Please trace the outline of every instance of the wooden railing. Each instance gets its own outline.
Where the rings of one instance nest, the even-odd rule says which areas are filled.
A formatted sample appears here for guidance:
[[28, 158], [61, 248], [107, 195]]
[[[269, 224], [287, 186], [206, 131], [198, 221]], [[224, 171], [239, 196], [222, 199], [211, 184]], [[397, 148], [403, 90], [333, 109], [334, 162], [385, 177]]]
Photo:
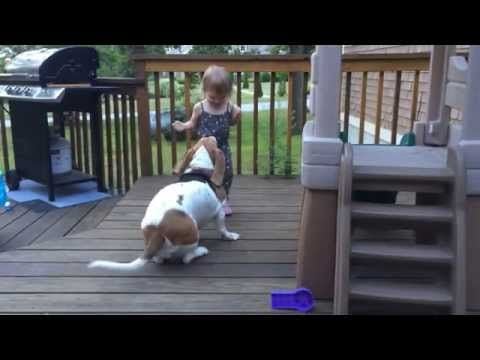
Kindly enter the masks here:
[[[169, 145], [165, 140], [161, 124], [161, 110], [168, 108], [171, 122], [176, 118], [176, 74], [184, 73], [182, 102], [185, 108], [186, 118], [191, 114], [193, 100], [190, 85], [196, 73], [200, 75], [211, 64], [223, 66], [232, 74], [237, 90], [231, 100], [242, 106], [242, 81], [247, 74], [253, 73], [253, 83], [252, 112], [243, 111], [242, 119], [233, 130], [230, 142], [233, 151], [234, 171], [238, 174], [271, 175], [298, 174], [300, 161], [301, 133], [293, 133], [292, 80], [295, 73], [303, 73], [307, 82], [310, 69], [310, 56], [234, 56], [224, 57], [156, 56], [138, 55], [134, 57], [137, 79], [103, 79], [104, 85], [118, 85], [122, 89], [116, 94], [104, 96], [102, 100], [102, 146], [106, 184], [109, 189], [121, 192], [127, 191], [139, 176], [148, 176], [156, 174], [170, 174], [172, 167], [193, 140], [193, 134], [188, 134], [186, 141], [180, 141], [174, 132]], [[379, 143], [381, 129], [389, 128], [390, 143], [396, 143], [398, 128], [406, 128], [399, 119], [405, 120], [405, 101], [409, 103], [407, 131], [413, 127], [413, 122], [418, 119], [419, 96], [422, 84], [421, 78], [429, 68], [429, 54], [410, 54], [406, 55], [344, 55], [342, 65], [342, 111], [343, 132], [348, 133], [355, 112], [359, 116], [358, 143], [363, 143], [367, 127], [374, 126], [373, 142]], [[74, 166], [84, 171], [93, 171], [88, 126], [88, 114], [74, 114], [66, 120], [65, 136], [72, 143]], [[14, 167], [10, 131], [5, 125], [5, 114], [0, 110], [0, 136], [4, 170]], [[261, 73], [270, 73], [270, 84], [264, 90], [271, 97], [264, 105], [268, 113], [262, 112], [259, 106], [259, 86]], [[279, 109], [277, 105], [278, 73], [287, 73], [286, 109]], [[167, 97], [162, 100], [160, 81], [164, 77], [168, 78]], [[152, 139], [150, 125], [150, 111], [155, 111], [156, 132]], [[300, 130], [306, 119], [305, 115], [299, 124]], [[307, 89], [303, 90], [303, 98], [306, 103]], [[384, 119], [387, 111], [392, 120]]]
[[[380, 140], [380, 131], [386, 125], [381, 123], [384, 118], [383, 105], [384, 107], [385, 75], [394, 74], [393, 103], [391, 114], [390, 133], [390, 144], [396, 144], [399, 124], [399, 115], [402, 85], [413, 85], [401, 99], [409, 103], [410, 107], [409, 131], [413, 129], [414, 123], [418, 118], [418, 105], [420, 74], [429, 70], [429, 53], [419, 53], [421, 54], [376, 55], [344, 55], [342, 70], [345, 74], [342, 79], [345, 83], [342, 90], [343, 108], [343, 130], [347, 139], [350, 126], [350, 121], [352, 98], [351, 90], [352, 86], [352, 75], [361, 74], [361, 88], [359, 104], [359, 130], [358, 143], [364, 144], [366, 115], [368, 78], [373, 74], [377, 76], [375, 100], [375, 117], [370, 119], [374, 124], [374, 143], [378, 144]], [[414, 72], [413, 82], [402, 81], [402, 75], [406, 72]]]
[[[201, 74], [209, 65], [214, 64], [225, 67], [227, 71], [233, 73], [236, 93], [233, 99], [238, 105], [242, 105], [242, 81], [244, 74], [253, 73], [254, 86], [251, 134], [253, 149], [249, 159], [241, 148], [247, 146], [241, 137], [245, 135], [241, 120], [236, 129], [236, 138], [230, 139], [235, 148], [235, 169], [237, 174], [245, 173], [245, 165], [251, 165], [251, 172], [255, 175], [259, 174], [259, 157], [267, 159], [268, 165], [263, 167], [263, 175], [274, 174], [275, 157], [279, 157], [284, 163], [284, 174], [291, 174], [291, 164], [295, 165], [298, 173], [299, 164], [300, 142], [296, 141], [293, 149], [292, 139], [301, 135], [292, 133], [293, 117], [292, 81], [288, 81], [286, 120], [284, 126], [284, 149], [275, 149], [280, 138], [277, 132], [278, 111], [275, 107], [275, 96], [278, 83], [275, 79], [275, 75], [282, 72], [288, 73], [288, 80], [292, 79], [295, 73], [303, 73], [307, 82], [310, 69], [310, 57], [301, 55], [273, 56], [187, 56], [183, 55], [167, 56], [138, 55], [134, 57], [137, 70], [137, 78], [144, 79], [144, 88], [148, 89], [148, 83], [153, 80], [154, 85], [153, 93], [158, 124], [161, 109], [158, 84], [162, 74], [167, 74], [170, 86], [170, 94], [174, 93], [175, 74], [184, 73], [184, 104], [187, 116], [191, 113], [190, 81], [193, 74], [197, 73]], [[348, 136], [354, 99], [352, 95], [355, 79], [361, 74], [361, 86], [359, 104], [359, 144], [364, 142], [366, 120], [375, 125], [374, 142], [379, 144], [381, 127], [390, 126], [390, 143], [396, 143], [399, 119], [400, 103], [405, 100], [403, 85], [407, 85], [411, 88], [407, 93], [411, 105], [410, 109], [411, 129], [417, 117], [420, 77], [420, 72], [427, 72], [429, 68], [429, 53], [420, 54], [390, 55], [343, 55], [342, 70], [344, 74], [342, 88], [343, 132]], [[162, 156], [165, 146], [158, 130], [156, 135], [157, 152], [156, 157], [157, 169], [153, 168], [151, 145], [148, 139], [148, 112], [145, 108], [140, 117], [140, 146], [143, 174], [163, 173], [165, 160]], [[264, 72], [270, 73], [270, 102], [268, 120], [264, 117], [263, 121], [268, 121], [268, 134], [263, 138], [259, 138], [259, 119], [257, 86], [259, 82], [259, 75]], [[395, 74], [392, 117], [391, 122], [385, 121], [384, 104], [385, 99], [389, 100], [388, 96], [384, 96], [384, 81], [391, 73]], [[376, 83], [376, 117], [367, 117], [367, 108], [372, 107], [367, 98], [369, 77], [374, 74], [379, 77]], [[170, 145], [172, 164], [177, 158], [177, 140], [173, 137]], [[139, 99], [140, 106], [148, 106], [148, 91], [141, 92], [145, 99]], [[404, 80], [401, 75], [413, 71], [414, 77], [413, 81]], [[170, 97], [171, 113], [176, 100]], [[303, 94], [305, 103], [307, 98], [307, 88]], [[259, 153], [260, 148], [267, 149], [263, 153]], [[292, 150], [297, 156], [292, 159]], [[187, 146], [191, 145], [189, 135]], [[306, 121], [305, 115], [300, 124]]]
[[[145, 106], [148, 110], [143, 111], [140, 116], [140, 148], [142, 160], [142, 174], [151, 175], [155, 173], [162, 174], [165, 170], [163, 152], [164, 146], [161, 134], [158, 130], [160, 124], [161, 102], [159, 81], [162, 73], [168, 73], [170, 100], [169, 106], [172, 122], [175, 114], [175, 73], [184, 73], [184, 103], [186, 118], [190, 116], [192, 108], [190, 86], [193, 74], [202, 75], [204, 70], [210, 65], [214, 64], [225, 67], [227, 71], [233, 73], [236, 92], [232, 100], [242, 106], [242, 80], [246, 73], [253, 73], [253, 89], [252, 136], [253, 141], [251, 158], [246, 158], [242, 150], [245, 145], [242, 138], [244, 131], [241, 120], [236, 127], [236, 139], [229, 140], [235, 150], [234, 158], [236, 174], [241, 174], [245, 172], [245, 163], [251, 165], [251, 172], [255, 175], [259, 174], [259, 158], [260, 142], [265, 140], [265, 145], [268, 149], [268, 154], [262, 154], [269, 162], [264, 171], [269, 174], [274, 174], [273, 160], [275, 156], [275, 146], [277, 141], [275, 107], [276, 75], [280, 72], [288, 73], [288, 80], [292, 78], [293, 73], [298, 72], [309, 73], [309, 56], [211, 56], [166, 56], [138, 55], [134, 57], [136, 63], [137, 77], [145, 81], [144, 89], [139, 100], [139, 106]], [[260, 72], [268, 72], [270, 76], [270, 97], [268, 137], [259, 141], [259, 96]], [[286, 134], [285, 143], [285, 174], [291, 172], [289, 166], [292, 156], [292, 92], [289, 87], [287, 98], [288, 106], [284, 130]], [[157, 152], [156, 157], [157, 169], [153, 168], [151, 145], [149, 138], [149, 99], [148, 86], [152, 79], [157, 132], [155, 141]], [[171, 164], [175, 163], [178, 157], [177, 150], [178, 142], [174, 134], [171, 143]], [[191, 146], [191, 134], [187, 134], [187, 146]], [[290, 87], [293, 81], [286, 81]], [[304, 91], [303, 97], [306, 98], [306, 91]]]

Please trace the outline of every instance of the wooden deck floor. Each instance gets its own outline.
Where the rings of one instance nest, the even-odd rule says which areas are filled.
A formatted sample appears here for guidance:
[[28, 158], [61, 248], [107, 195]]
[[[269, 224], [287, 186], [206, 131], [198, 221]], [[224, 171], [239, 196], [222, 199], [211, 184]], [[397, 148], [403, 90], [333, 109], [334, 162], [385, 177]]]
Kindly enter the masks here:
[[119, 195], [105, 200], [83, 204], [66, 208], [57, 208], [38, 200], [22, 203], [12, 202], [11, 208], [6, 212], [3, 208], [0, 212], [0, 252], [9, 251], [36, 243], [59, 238], [75, 233], [95, 228], [98, 224], [111, 210], [120, 198]]
[[[86, 313], [199, 314], [224, 313], [235, 314], [284, 313], [270, 310], [270, 291], [277, 288], [295, 288], [295, 270], [299, 213], [302, 189], [298, 180], [278, 179], [267, 179], [256, 177], [236, 176], [232, 190], [231, 203], [234, 213], [227, 221], [228, 228], [241, 234], [241, 239], [235, 242], [217, 240], [213, 223], [201, 232], [203, 244], [209, 248], [210, 254], [189, 265], [163, 265], [149, 264], [140, 271], [128, 274], [102, 270], [87, 269], [86, 264], [93, 259], [105, 259], [119, 261], [131, 261], [142, 253], [143, 245], [139, 224], [148, 203], [153, 196], [162, 186], [175, 180], [171, 177], [152, 177], [140, 179], [131, 190], [93, 230], [77, 232], [55, 241], [43, 241], [24, 248], [0, 254], [0, 313]], [[330, 302], [318, 302], [314, 313], [331, 313], [332, 307]]]

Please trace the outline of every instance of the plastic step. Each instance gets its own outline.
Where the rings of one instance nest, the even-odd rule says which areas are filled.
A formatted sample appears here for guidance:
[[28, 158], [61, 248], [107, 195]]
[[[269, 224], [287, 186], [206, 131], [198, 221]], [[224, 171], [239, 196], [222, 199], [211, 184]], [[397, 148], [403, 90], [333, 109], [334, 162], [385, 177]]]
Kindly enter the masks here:
[[401, 261], [408, 261], [443, 264], [450, 264], [453, 259], [453, 254], [450, 248], [445, 245], [423, 245], [410, 242], [394, 240], [385, 241], [371, 240], [362, 240], [360, 241], [353, 241], [351, 251], [352, 257], [357, 258], [366, 258]]
[[353, 219], [365, 219], [381, 221], [382, 220], [398, 220], [420, 222], [451, 222], [453, 218], [453, 213], [451, 209], [441, 206], [433, 206], [417, 205], [413, 206], [407, 205], [383, 204], [360, 202], [353, 202], [351, 208]]
[[407, 303], [415, 304], [436, 305], [443, 306], [452, 304], [452, 296], [450, 291], [447, 286], [436, 284], [425, 284], [380, 280], [356, 279], [351, 282], [350, 293], [351, 297], [357, 299], [363, 299], [390, 302]]

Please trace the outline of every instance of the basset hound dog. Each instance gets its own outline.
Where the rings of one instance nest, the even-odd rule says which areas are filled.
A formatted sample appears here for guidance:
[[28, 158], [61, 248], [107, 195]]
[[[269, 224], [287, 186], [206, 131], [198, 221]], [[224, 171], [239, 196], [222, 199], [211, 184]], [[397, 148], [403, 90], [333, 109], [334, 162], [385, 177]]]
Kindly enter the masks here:
[[161, 263], [169, 259], [179, 259], [185, 264], [189, 264], [194, 259], [208, 254], [208, 248], [199, 245], [200, 238], [199, 231], [208, 223], [215, 220], [218, 233], [221, 239], [228, 240], [239, 240], [239, 234], [227, 231], [225, 220], [225, 215], [222, 204], [226, 197], [225, 190], [222, 185], [225, 168], [225, 160], [223, 152], [218, 148], [214, 137], [201, 138], [185, 155], [174, 170], [174, 174], [179, 176], [179, 181], [166, 186], [155, 195], [148, 206], [141, 224], [144, 240], [144, 252], [142, 256], [129, 263], [122, 263], [101, 260], [90, 262], [88, 268], [102, 268], [114, 270], [133, 270], [141, 268], [150, 261]]

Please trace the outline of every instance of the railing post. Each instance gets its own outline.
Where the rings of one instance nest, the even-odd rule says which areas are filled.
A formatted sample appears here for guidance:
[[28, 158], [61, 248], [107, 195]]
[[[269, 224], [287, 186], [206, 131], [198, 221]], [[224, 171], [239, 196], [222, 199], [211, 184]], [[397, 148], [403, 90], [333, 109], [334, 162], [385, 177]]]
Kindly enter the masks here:
[[480, 214], [480, 46], [470, 46], [467, 77], [465, 98], [463, 116], [463, 127], [459, 146], [460, 150], [463, 154], [465, 170], [465, 187], [466, 199], [465, 203], [466, 241], [466, 305], [467, 309], [477, 310], [480, 309], [480, 288], [478, 281], [478, 273], [480, 270], [480, 265], [478, 261], [480, 254], [480, 243], [478, 238], [478, 234], [480, 230], [479, 220]]
[[480, 46], [471, 46], [469, 56], [469, 60], [467, 84], [467, 88], [463, 118], [463, 127], [462, 140], [480, 140]]
[[448, 110], [445, 106], [445, 87], [447, 78], [448, 60], [450, 56], [454, 55], [455, 51], [455, 46], [437, 45], [433, 45], [430, 61], [430, 79], [429, 96], [427, 110], [426, 122], [419, 123], [415, 128], [422, 139], [418, 139], [418, 143], [426, 145], [445, 146], [448, 142]]
[[316, 51], [312, 56], [311, 72], [312, 90], [313, 121], [307, 122], [304, 128], [302, 138], [302, 165], [301, 178], [303, 186], [312, 189], [337, 190], [338, 170], [343, 144], [339, 138], [339, 119], [341, 75], [341, 46], [317, 46]]
[[316, 89], [315, 93], [316, 97], [315, 105], [314, 136], [321, 138], [338, 138], [338, 128], [340, 100], [341, 64], [341, 46], [317, 46], [316, 51], [312, 56], [312, 73], [311, 80]]
[[141, 174], [143, 176], [152, 176], [153, 172], [152, 155], [150, 139], [149, 103], [148, 94], [148, 78], [145, 71], [145, 62], [137, 59], [135, 64], [136, 72], [136, 78], [144, 81], [144, 85], [137, 88], [136, 95], [138, 104], [137, 107], [139, 125], [139, 144], [140, 152]]
[[341, 72], [342, 55], [340, 46], [317, 46], [316, 50], [311, 59], [311, 68], [312, 94], [311, 103], [314, 119], [305, 124], [302, 136], [302, 154], [301, 181], [304, 188], [297, 268], [297, 285], [310, 288], [316, 298], [333, 299], [334, 288], [337, 200], [338, 179], [339, 167], [343, 144], [339, 138], [339, 123]]

